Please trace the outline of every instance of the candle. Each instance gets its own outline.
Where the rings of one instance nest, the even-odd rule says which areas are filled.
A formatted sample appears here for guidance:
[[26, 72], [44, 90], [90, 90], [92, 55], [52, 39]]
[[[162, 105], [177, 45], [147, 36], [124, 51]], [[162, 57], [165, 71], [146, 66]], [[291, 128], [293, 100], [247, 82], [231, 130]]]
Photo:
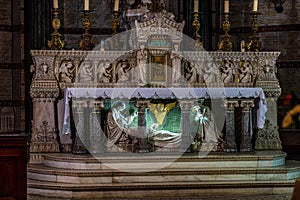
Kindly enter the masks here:
[[254, 0], [253, 7], [253, 12], [257, 12], [258, 10], [258, 0]]
[[85, 0], [84, 3], [84, 10], [87, 11], [89, 10], [89, 0]]
[[115, 0], [114, 3], [114, 11], [118, 11], [119, 9], [119, 0]]
[[224, 13], [229, 13], [229, 0], [225, 0], [224, 3]]
[[194, 12], [198, 12], [199, 8], [199, 0], [194, 0]]
[[53, 8], [56, 9], [58, 8], [58, 0], [53, 0]]

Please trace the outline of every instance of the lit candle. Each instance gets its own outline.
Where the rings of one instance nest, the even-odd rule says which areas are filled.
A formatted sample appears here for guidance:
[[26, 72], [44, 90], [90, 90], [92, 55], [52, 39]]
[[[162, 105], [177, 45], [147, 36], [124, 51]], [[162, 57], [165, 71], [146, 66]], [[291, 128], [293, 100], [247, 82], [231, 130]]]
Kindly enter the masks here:
[[198, 12], [199, 8], [199, 0], [194, 0], [194, 12]]
[[225, 0], [224, 3], [224, 13], [229, 13], [229, 0]]
[[89, 10], [89, 0], [85, 0], [84, 3], [84, 10], [87, 11]]
[[56, 9], [58, 8], [58, 0], [53, 0], [53, 8]]
[[254, 0], [253, 7], [253, 12], [257, 12], [258, 10], [258, 0]]
[[118, 11], [119, 9], [119, 0], [115, 0], [114, 3], [114, 11]]

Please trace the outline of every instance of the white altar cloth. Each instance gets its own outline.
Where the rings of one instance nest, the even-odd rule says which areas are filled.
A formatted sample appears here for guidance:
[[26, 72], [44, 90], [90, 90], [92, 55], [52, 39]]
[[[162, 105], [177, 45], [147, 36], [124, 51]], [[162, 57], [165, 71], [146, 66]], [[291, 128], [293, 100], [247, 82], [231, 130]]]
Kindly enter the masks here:
[[70, 102], [73, 97], [78, 98], [98, 98], [121, 99], [176, 99], [180, 100], [189, 99], [191, 100], [196, 99], [222, 99], [245, 98], [260, 98], [259, 105], [257, 113], [257, 124], [258, 128], [263, 128], [265, 120], [265, 115], [267, 111], [267, 107], [264, 93], [262, 88], [65, 88], [64, 111], [64, 120], [63, 125], [62, 134], [71, 134], [70, 125]]

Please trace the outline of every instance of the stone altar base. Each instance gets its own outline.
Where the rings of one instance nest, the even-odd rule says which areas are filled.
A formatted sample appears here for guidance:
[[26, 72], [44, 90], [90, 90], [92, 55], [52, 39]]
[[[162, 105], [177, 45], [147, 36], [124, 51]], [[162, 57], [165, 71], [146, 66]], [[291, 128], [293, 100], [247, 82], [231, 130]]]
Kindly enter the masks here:
[[44, 162], [39, 164], [29, 164], [28, 169], [28, 196], [47, 197], [70, 199], [128, 198], [137, 198], [174, 197], [197, 196], [231, 194], [240, 194], [244, 195], [259, 194], [283, 194], [292, 195], [295, 179], [300, 177], [300, 166], [298, 162], [294, 163], [285, 163], [285, 158], [286, 154], [280, 151], [264, 151], [260, 152], [236, 153], [227, 153], [215, 152], [207, 154], [201, 154], [191, 153], [180, 156], [174, 153], [140, 154], [104, 154], [95, 159], [92, 155], [55, 154], [43, 154]]

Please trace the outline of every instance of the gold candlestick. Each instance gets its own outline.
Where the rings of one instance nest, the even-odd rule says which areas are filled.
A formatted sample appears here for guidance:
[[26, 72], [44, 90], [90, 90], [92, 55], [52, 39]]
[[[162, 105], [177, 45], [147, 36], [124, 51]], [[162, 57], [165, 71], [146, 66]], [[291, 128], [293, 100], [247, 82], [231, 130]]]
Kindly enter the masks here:
[[54, 30], [54, 31], [51, 35], [51, 39], [52, 40], [48, 41], [48, 47], [52, 50], [59, 50], [63, 49], [64, 45], [65, 45], [64, 41], [61, 40], [61, 35], [58, 31], [58, 30], [60, 27], [60, 21], [58, 17], [59, 13], [58, 9], [56, 8], [54, 8], [53, 11], [53, 15], [52, 26]]
[[222, 24], [222, 27], [224, 31], [224, 35], [223, 35], [221, 40], [218, 44], [218, 49], [221, 51], [232, 51], [233, 45], [232, 41], [230, 39], [229, 32], [231, 28], [231, 27], [229, 19], [229, 13], [224, 13], [224, 20]]
[[201, 25], [199, 21], [199, 12], [194, 12], [193, 14], [193, 18], [194, 18], [192, 23], [192, 27], [194, 31], [193, 34], [193, 38], [200, 47], [203, 47], [203, 43], [201, 41], [201, 37], [199, 33], [199, 32]]
[[250, 14], [252, 15], [252, 20], [251, 27], [252, 35], [250, 37], [250, 42], [247, 43], [246, 47], [248, 51], [252, 51], [256, 52], [260, 51], [261, 47], [261, 41], [260, 43], [258, 33], [259, 29], [259, 25], [257, 20], [258, 18], [259, 13], [258, 12], [254, 12]]
[[119, 33], [120, 23], [120, 22], [118, 18], [119, 17], [119, 13], [118, 11], [114, 11], [113, 14], [114, 18], [112, 22], [112, 25], [113, 35]]
[[92, 36], [89, 32], [91, 26], [90, 17], [90, 11], [88, 10], [84, 10], [83, 13], [84, 13], [84, 17], [82, 25], [83, 25], [84, 32], [82, 38], [82, 39], [79, 44], [79, 49], [82, 50], [91, 50], [95, 47], [95, 43], [93, 39], [92, 40]]

